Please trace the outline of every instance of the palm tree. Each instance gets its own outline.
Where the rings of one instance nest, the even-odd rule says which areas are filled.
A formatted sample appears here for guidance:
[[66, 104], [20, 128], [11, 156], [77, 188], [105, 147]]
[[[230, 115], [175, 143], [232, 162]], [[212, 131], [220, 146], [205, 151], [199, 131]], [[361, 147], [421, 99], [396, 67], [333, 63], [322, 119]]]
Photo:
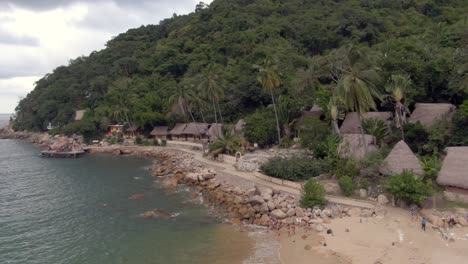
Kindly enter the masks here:
[[270, 93], [275, 114], [277, 127], [278, 139], [278, 144], [281, 144], [280, 126], [279, 121], [274, 95], [275, 90], [280, 87], [281, 83], [281, 79], [277, 71], [275, 66], [268, 60], [264, 60], [263, 65], [254, 65], [254, 68], [258, 70], [257, 80], [261, 83], [262, 87], [265, 91]]
[[219, 77], [215, 71], [215, 68], [213, 64], [209, 64], [203, 72], [202, 79], [198, 87], [201, 92], [210, 100], [213, 106], [214, 115], [215, 119], [215, 123], [218, 123], [217, 116], [217, 112], [219, 112], [221, 123], [223, 123], [223, 120], [219, 104], [219, 102], [224, 96], [224, 90], [222, 85], [220, 84]]
[[234, 133], [225, 132], [223, 137], [218, 137], [218, 139], [210, 145], [210, 150], [212, 155], [215, 157], [220, 154], [224, 153], [231, 154], [235, 154], [236, 152], [240, 152], [242, 151], [241, 142], [242, 144], [241, 138], [236, 135], [232, 134]]
[[[183, 85], [179, 83], [178, 85], [177, 83], [174, 93], [170, 96], [169, 101], [172, 104], [178, 107], [181, 114], [185, 117], [190, 116], [193, 122], [196, 124], [196, 121], [191, 111], [190, 106], [190, 100], [194, 97], [193, 92], [194, 91], [188, 88], [188, 87]], [[197, 125], [195, 125], [199, 138], [201, 134]]]
[[392, 75], [388, 82], [388, 83], [385, 87], [386, 91], [391, 94], [389, 96], [395, 105], [395, 110], [396, 126], [400, 129], [402, 138], [404, 141], [404, 131], [403, 126], [406, 122], [406, 109], [404, 105], [405, 95], [408, 90], [412, 84], [410, 77], [406, 75], [399, 74], [395, 75]]
[[332, 121], [331, 120], [332, 125], [332, 129], [334, 133], [338, 136], [340, 136], [340, 131], [338, 125], [338, 119], [340, 114], [337, 102], [336, 97], [332, 97], [328, 106], [329, 108], [330, 113]]
[[362, 115], [370, 110], [376, 110], [376, 104], [374, 100], [376, 98], [380, 100], [381, 96], [379, 92], [376, 88], [375, 83], [379, 81], [378, 68], [372, 65], [369, 55], [358, 49], [352, 46], [348, 47], [345, 47], [345, 54], [344, 52], [345, 61], [336, 68], [339, 76], [336, 89], [336, 94], [345, 108], [349, 111], [357, 112], [359, 121], [362, 138], [366, 153], [367, 153], [367, 145], [364, 138], [364, 131], [362, 127]]

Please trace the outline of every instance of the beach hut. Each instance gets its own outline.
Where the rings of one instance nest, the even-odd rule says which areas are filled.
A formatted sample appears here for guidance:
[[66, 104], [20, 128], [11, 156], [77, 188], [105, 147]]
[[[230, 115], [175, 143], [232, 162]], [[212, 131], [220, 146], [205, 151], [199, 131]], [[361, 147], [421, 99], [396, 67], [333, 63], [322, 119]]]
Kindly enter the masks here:
[[402, 173], [405, 170], [411, 170], [415, 175], [422, 176], [423, 174], [423, 170], [420, 161], [405, 142], [402, 140], [396, 144], [389, 154], [385, 159], [379, 169], [380, 172], [385, 175], [394, 175]]
[[134, 124], [131, 124], [127, 126], [126, 127], [124, 130], [124, 137], [129, 138], [140, 136], [144, 135], [143, 134], [143, 131], [138, 126]]
[[115, 135], [119, 135], [123, 134], [123, 127], [125, 126], [118, 124], [114, 124], [116, 125], [109, 125], [109, 132], [107, 133]]
[[223, 125], [221, 124], [220, 124], [215, 123], [211, 124], [207, 132], [206, 131], [206, 135], [211, 143], [215, 141], [219, 138], [224, 138], [223, 129]]
[[75, 113], [74, 121], [81, 121], [83, 118], [86, 111], [87, 110], [77, 110]]
[[[343, 134], [357, 134], [361, 133], [361, 125], [359, 121], [359, 117], [357, 112], [351, 112], [346, 115], [346, 116], [340, 129], [340, 133]], [[381, 120], [387, 123], [389, 127], [389, 129], [393, 118], [393, 114], [390, 112], [367, 112], [362, 115], [362, 120], [369, 119], [376, 119]]]
[[162, 140], [167, 140], [168, 132], [168, 127], [166, 126], [156, 126], [158, 127], [154, 127], [152, 131], [150, 132], [150, 136], [154, 137], [155, 139]]
[[187, 125], [186, 124], [178, 123], [177, 123], [173, 129], [169, 132], [169, 137], [170, 135], [171, 140], [180, 141], [186, 141], [186, 139], [183, 133], [184, 130]]
[[415, 105], [415, 109], [408, 120], [409, 123], [415, 123], [420, 122], [424, 127], [428, 128], [432, 127], [440, 121], [445, 119], [450, 121], [456, 109], [454, 105], [446, 103], [418, 103]]
[[[376, 141], [375, 137], [371, 135], [351, 134], [343, 134], [342, 137], [342, 141], [338, 148], [338, 152], [341, 158], [351, 158], [357, 160], [361, 160], [365, 155], [375, 151], [378, 149], [375, 143]], [[367, 154], [366, 151], [366, 144], [367, 146]]]
[[187, 140], [188, 141], [195, 142], [203, 139], [207, 139], [208, 138], [206, 134], [209, 128], [209, 124], [205, 123], [188, 123], [185, 127], [182, 133], [182, 134]]
[[461, 202], [468, 203], [468, 147], [447, 147], [447, 154], [443, 162], [442, 167], [438, 175], [437, 182], [441, 185], [445, 187], [444, 195], [448, 200]]

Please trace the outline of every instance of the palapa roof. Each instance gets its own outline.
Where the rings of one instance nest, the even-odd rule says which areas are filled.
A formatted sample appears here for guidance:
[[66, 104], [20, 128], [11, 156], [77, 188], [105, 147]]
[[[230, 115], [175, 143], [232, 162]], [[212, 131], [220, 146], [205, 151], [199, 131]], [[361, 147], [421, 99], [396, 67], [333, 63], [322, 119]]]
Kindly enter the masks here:
[[87, 110], [77, 110], [75, 113], [75, 119], [73, 120], [78, 121], [82, 120], [82, 118], [83, 118], [86, 111]]
[[205, 135], [209, 127], [209, 124], [205, 123], [188, 123], [185, 127], [182, 133], [182, 134], [189, 135]]
[[135, 131], [139, 130], [139, 126], [138, 126], [135, 124], [131, 124], [124, 130], [127, 132], [137, 132]]
[[[347, 114], [343, 123], [341, 126], [340, 131], [341, 134], [357, 134], [361, 133], [361, 125], [359, 122], [359, 117], [357, 112], [351, 112]], [[388, 123], [392, 120], [393, 116], [394, 115], [390, 112], [367, 112], [363, 114], [362, 119], [376, 119], [384, 121]]]
[[177, 123], [173, 129], [169, 132], [170, 135], [174, 135], [177, 136], [182, 135], [184, 130], [186, 126], [186, 124], [178, 123]]
[[242, 132], [242, 130], [246, 123], [244, 119], [239, 119], [234, 128], [235, 132], [239, 132], [238, 133]]
[[[356, 134], [343, 134], [342, 137], [342, 141], [338, 148], [338, 152], [341, 158], [352, 158], [358, 160], [360, 160], [366, 156], [366, 150], [365, 146], [367, 145], [367, 154], [377, 150], [377, 146], [375, 144], [376, 140], [374, 136], [365, 134], [366, 135]], [[362, 139], [364, 135], [364, 140]]]
[[440, 185], [456, 187], [466, 189], [468, 189], [468, 147], [447, 147], [447, 154], [443, 162], [442, 167], [438, 175], [437, 181]]
[[159, 127], [154, 127], [152, 131], [151, 130], [150, 135], [155, 136], [167, 136], [168, 134], [168, 127], [166, 126], [157, 126]]
[[389, 154], [385, 159], [379, 169], [380, 172], [385, 175], [394, 175], [402, 173], [405, 170], [412, 170], [415, 175], [423, 176], [423, 170], [420, 161], [405, 142], [402, 140], [396, 144]]
[[446, 103], [418, 103], [415, 105], [415, 109], [408, 120], [411, 123], [415, 123], [420, 122], [423, 126], [427, 127], [431, 127], [440, 121], [441, 119], [446, 118], [451, 119], [452, 116], [456, 108], [454, 105]]
[[219, 138], [223, 138], [224, 137], [223, 132], [223, 126], [222, 124], [213, 123], [210, 127], [206, 133], [206, 134], [209, 138], [209, 140], [213, 141]]

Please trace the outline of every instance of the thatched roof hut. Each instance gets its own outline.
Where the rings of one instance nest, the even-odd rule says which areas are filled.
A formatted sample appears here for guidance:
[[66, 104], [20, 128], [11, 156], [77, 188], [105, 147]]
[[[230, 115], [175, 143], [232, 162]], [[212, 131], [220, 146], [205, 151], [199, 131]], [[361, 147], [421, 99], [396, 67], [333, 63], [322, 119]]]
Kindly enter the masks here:
[[183, 132], [187, 125], [186, 124], [178, 123], [177, 123], [173, 129], [169, 132], [170, 135], [175, 136], [179, 136], [183, 134]]
[[166, 126], [157, 126], [159, 127], [154, 127], [152, 131], [150, 133], [151, 136], [158, 137], [164, 137], [168, 135], [168, 127]]
[[446, 103], [418, 103], [415, 105], [415, 109], [408, 120], [411, 123], [415, 123], [420, 122], [424, 126], [428, 128], [432, 127], [436, 124], [442, 119], [446, 118], [451, 119], [456, 109], [454, 105]]
[[342, 141], [338, 148], [338, 152], [341, 158], [352, 158], [357, 160], [361, 160], [366, 154], [366, 144], [367, 146], [367, 154], [375, 151], [378, 149], [375, 143], [376, 141], [375, 137], [371, 135], [364, 135], [358, 134], [343, 134], [342, 137]]
[[441, 185], [460, 188], [464, 189], [468, 189], [468, 147], [447, 147], [447, 154], [443, 162], [442, 167], [438, 175], [437, 182]]
[[182, 133], [182, 134], [190, 136], [201, 136], [205, 135], [208, 130], [209, 126], [209, 124], [205, 123], [188, 123], [185, 127]]
[[78, 110], [75, 112], [75, 116], [74, 120], [76, 121], [78, 121], [82, 120], [86, 111], [87, 110]]
[[129, 132], [130, 133], [138, 131], [140, 129], [138, 125], [134, 124], [130, 124], [125, 128], [125, 132]]
[[423, 170], [420, 161], [405, 142], [402, 140], [397, 143], [389, 154], [385, 159], [379, 169], [380, 172], [385, 175], [394, 175], [402, 173], [405, 170], [412, 170], [415, 175], [423, 176]]
[[[357, 112], [351, 112], [347, 114], [343, 123], [341, 126], [340, 131], [341, 134], [357, 134], [361, 133], [361, 125], [359, 121], [359, 117]], [[362, 118], [363, 120], [368, 119], [376, 119], [384, 121], [389, 125], [393, 118], [393, 114], [390, 112], [367, 112], [363, 114]]]
[[241, 134], [244, 127], [246, 123], [244, 119], [240, 119], [235, 125], [234, 130], [235, 133], [240, 134]]
[[218, 139], [218, 138], [222, 138], [224, 137], [223, 130], [223, 125], [221, 124], [214, 123], [210, 125], [210, 127], [206, 133], [206, 134], [209, 138], [210, 141], [214, 141]]

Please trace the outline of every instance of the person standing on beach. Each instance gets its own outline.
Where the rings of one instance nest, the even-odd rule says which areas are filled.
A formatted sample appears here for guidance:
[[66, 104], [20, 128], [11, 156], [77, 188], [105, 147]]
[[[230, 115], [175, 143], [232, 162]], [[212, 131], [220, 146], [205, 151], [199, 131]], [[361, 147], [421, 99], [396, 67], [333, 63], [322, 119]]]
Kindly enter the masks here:
[[425, 217], [422, 217], [421, 223], [421, 227], [424, 232], [426, 231], [426, 225], [427, 221], [426, 221]]

